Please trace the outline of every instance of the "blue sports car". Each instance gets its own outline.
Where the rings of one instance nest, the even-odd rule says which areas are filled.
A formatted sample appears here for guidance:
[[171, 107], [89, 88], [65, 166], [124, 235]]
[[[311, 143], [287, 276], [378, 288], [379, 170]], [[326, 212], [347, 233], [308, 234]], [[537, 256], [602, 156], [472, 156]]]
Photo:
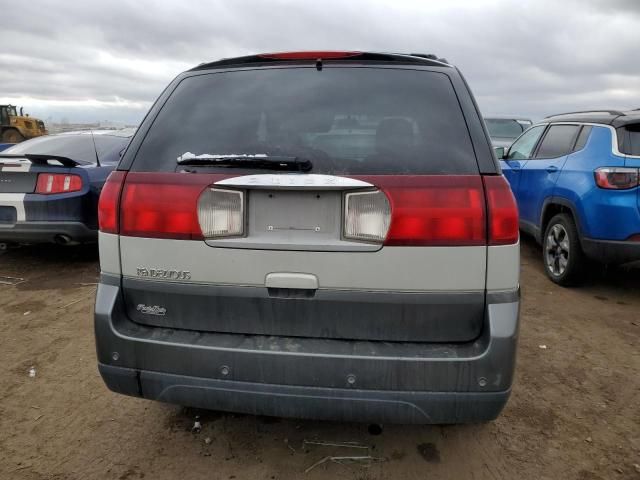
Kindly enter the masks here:
[[20, 143], [0, 152], [0, 248], [10, 243], [43, 243], [74, 244], [95, 241], [97, 237], [97, 206], [100, 193], [107, 176], [116, 166], [135, 129], [99, 130], [66, 133], [39, 137]]

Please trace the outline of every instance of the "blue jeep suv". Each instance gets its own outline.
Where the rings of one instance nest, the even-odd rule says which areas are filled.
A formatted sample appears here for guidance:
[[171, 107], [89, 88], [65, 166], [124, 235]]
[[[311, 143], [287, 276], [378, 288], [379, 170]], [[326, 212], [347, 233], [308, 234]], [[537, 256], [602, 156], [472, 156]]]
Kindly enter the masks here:
[[587, 258], [606, 264], [620, 264], [640, 260], [640, 110], [627, 112], [609, 111], [577, 112], [549, 117], [525, 131], [508, 150], [496, 148], [505, 175], [510, 183], [518, 203], [521, 230], [534, 236], [543, 247], [543, 259], [546, 273], [552, 281], [561, 285], [571, 285], [579, 281]]

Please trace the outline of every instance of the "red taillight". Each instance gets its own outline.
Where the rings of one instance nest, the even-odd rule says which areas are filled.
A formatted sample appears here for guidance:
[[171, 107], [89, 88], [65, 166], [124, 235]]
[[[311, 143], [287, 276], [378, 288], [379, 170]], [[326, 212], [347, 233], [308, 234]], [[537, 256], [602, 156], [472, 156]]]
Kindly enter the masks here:
[[127, 172], [119, 171], [113, 171], [108, 177], [104, 185], [99, 199], [98, 210], [99, 230], [106, 233], [113, 233], [117, 234], [119, 232], [118, 217], [118, 210], [121, 190]]
[[358, 177], [377, 186], [388, 196], [391, 206], [391, 224], [384, 244], [390, 246], [452, 246], [505, 245], [517, 243], [519, 238], [517, 205], [510, 188], [503, 176], [433, 176], [376, 176]]
[[639, 186], [640, 182], [640, 170], [636, 168], [616, 167], [603, 167], [594, 171], [595, 180], [597, 185], [601, 188], [606, 189], [631, 189]]
[[391, 224], [384, 244], [391, 246], [455, 246], [486, 245], [485, 224], [485, 203], [481, 176], [372, 176], [363, 178], [379, 187], [388, 196], [391, 206]]
[[361, 52], [347, 51], [305, 51], [301, 52], [286, 52], [262, 54], [258, 55], [259, 57], [278, 60], [303, 60], [332, 59], [347, 58], [361, 55]]
[[55, 194], [79, 191], [82, 189], [82, 177], [74, 174], [50, 173], [39, 173], [37, 178], [36, 193], [41, 194]]
[[218, 180], [221, 176], [200, 174], [172, 173], [129, 173], [122, 194], [121, 202], [120, 235], [131, 236], [182, 239], [202, 239], [203, 235], [198, 220], [198, 199], [207, 186]]
[[516, 202], [510, 187], [506, 180], [503, 176], [483, 176], [489, 214], [488, 216], [489, 234], [489, 245], [507, 245], [516, 243], [519, 238], [519, 227], [518, 210]]

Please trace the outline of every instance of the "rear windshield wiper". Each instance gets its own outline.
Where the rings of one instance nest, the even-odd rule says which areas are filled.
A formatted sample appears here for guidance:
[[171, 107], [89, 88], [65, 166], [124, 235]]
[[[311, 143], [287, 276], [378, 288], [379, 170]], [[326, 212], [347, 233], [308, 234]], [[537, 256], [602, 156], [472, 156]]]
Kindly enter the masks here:
[[195, 166], [206, 166], [240, 168], [251, 168], [292, 171], [310, 171], [312, 168], [312, 161], [294, 156], [273, 155], [261, 154], [211, 154], [195, 155], [188, 152], [177, 158], [178, 165]]

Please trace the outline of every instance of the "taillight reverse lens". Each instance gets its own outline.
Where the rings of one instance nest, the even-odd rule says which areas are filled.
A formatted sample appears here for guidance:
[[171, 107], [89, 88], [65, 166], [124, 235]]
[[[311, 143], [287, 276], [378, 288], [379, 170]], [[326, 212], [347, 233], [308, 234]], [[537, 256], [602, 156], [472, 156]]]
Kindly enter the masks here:
[[607, 189], [627, 189], [634, 188], [640, 185], [640, 170], [636, 168], [614, 167], [605, 167], [601, 168], [598, 168], [594, 173], [596, 183], [600, 188]]
[[508, 182], [503, 176], [483, 176], [488, 207], [489, 245], [508, 245], [516, 243], [519, 238], [519, 220], [517, 204]]
[[79, 175], [71, 174], [49, 173], [40, 173], [37, 178], [36, 193], [43, 194], [55, 194], [79, 191], [82, 189], [82, 179]]
[[385, 194], [380, 191], [348, 193], [345, 196], [345, 216], [344, 237], [355, 240], [382, 243], [386, 236], [389, 228], [391, 217], [391, 210], [389, 202]]
[[244, 235], [244, 193], [241, 191], [212, 188], [207, 188], [200, 196], [198, 203], [198, 220], [202, 233], [205, 238], [215, 238]]
[[119, 204], [121, 191], [123, 182], [126, 176], [126, 172], [120, 171], [113, 171], [108, 177], [101, 192], [98, 207], [98, 218], [100, 231], [107, 233], [112, 233], [117, 234], [119, 230], [118, 219]]

